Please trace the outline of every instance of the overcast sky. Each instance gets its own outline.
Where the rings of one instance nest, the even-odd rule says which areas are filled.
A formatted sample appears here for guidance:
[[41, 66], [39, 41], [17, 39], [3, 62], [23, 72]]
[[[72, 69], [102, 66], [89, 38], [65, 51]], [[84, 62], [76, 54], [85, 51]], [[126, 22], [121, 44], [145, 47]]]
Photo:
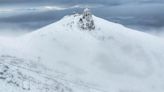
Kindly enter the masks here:
[[3, 4], [7, 4], [5, 5], [12, 4], [17, 4], [15, 5], [20, 4], [78, 4], [82, 3], [87, 4], [89, 3], [94, 4], [92, 3], [96, 4], [100, 4], [115, 5], [125, 4], [136, 3], [159, 3], [164, 2], [163, 0], [1, 0], [0, 3]]
[[34, 30], [54, 22], [60, 19], [64, 16], [70, 14], [74, 11], [81, 12], [83, 8], [91, 8], [92, 12], [97, 16], [104, 18], [110, 21], [117, 22], [129, 27], [140, 29], [147, 29], [147, 30], [151, 28], [163, 28], [164, 26], [164, 0], [0, 0], [0, 29], [21, 29]]

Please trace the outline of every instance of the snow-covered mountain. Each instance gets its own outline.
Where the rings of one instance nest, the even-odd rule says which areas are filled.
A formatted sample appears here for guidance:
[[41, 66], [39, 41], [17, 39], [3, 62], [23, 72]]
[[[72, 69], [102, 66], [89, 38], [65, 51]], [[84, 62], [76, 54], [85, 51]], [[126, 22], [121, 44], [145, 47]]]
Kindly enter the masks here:
[[163, 40], [157, 37], [141, 32], [127, 28], [119, 24], [113, 23], [97, 17], [91, 14], [89, 10], [85, 10], [82, 14], [75, 14], [66, 16], [59, 21], [35, 31], [29, 34], [16, 38], [10, 42], [13, 45], [11, 46], [6, 45], [6, 41], [0, 43], [3, 44], [2, 50], [6, 53], [1, 53], [0, 60], [0, 84], [2, 84], [2, 87], [0, 87], [0, 92], [163, 92], [164, 90], [164, 49], [164, 45]]

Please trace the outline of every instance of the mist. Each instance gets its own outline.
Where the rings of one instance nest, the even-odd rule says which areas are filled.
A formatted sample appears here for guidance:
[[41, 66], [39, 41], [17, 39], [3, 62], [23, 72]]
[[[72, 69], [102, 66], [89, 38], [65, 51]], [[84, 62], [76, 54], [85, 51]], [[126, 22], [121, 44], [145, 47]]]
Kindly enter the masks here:
[[160, 28], [155, 28], [157, 29], [153, 28], [148, 30], [141, 30], [147, 33], [161, 38], [164, 39], [164, 27]]
[[3, 23], [4, 24], [0, 23], [0, 36], [11, 37], [17, 37], [31, 32], [34, 31], [34, 30], [22, 27], [23, 26], [13, 25], [15, 24]]

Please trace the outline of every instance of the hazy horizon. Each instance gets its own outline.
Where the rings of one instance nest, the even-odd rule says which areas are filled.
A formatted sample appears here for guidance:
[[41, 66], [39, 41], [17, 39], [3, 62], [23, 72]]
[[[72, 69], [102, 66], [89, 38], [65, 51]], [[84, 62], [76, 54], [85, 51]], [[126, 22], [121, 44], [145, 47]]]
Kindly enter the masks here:
[[135, 29], [148, 32], [152, 31], [156, 33], [163, 31], [164, 25], [164, 12], [160, 11], [164, 9], [164, 1], [160, 0], [107, 0], [82, 0], [84, 1], [78, 0], [34, 0], [36, 1], [30, 0], [1, 0], [0, 3], [0, 28], [1, 32], [14, 31], [18, 31], [20, 32], [25, 30], [26, 31], [32, 31], [40, 28], [44, 26], [52, 23], [62, 18], [63, 16], [71, 14], [75, 11], [77, 12], [81, 12], [85, 8], [90, 8], [95, 15], [102, 18], [106, 19], [110, 21], [122, 24], [125, 26]]

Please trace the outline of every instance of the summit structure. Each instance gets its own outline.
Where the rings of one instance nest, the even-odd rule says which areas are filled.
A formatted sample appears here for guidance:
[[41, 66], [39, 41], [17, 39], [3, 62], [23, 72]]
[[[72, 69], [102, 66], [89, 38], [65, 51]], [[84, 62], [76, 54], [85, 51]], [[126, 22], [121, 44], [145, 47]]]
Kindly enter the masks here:
[[91, 10], [87, 8], [85, 9], [84, 10], [82, 16], [83, 17], [79, 19], [79, 27], [84, 30], [90, 30], [90, 31], [95, 29], [95, 25], [94, 22], [91, 11], [89, 11]]

